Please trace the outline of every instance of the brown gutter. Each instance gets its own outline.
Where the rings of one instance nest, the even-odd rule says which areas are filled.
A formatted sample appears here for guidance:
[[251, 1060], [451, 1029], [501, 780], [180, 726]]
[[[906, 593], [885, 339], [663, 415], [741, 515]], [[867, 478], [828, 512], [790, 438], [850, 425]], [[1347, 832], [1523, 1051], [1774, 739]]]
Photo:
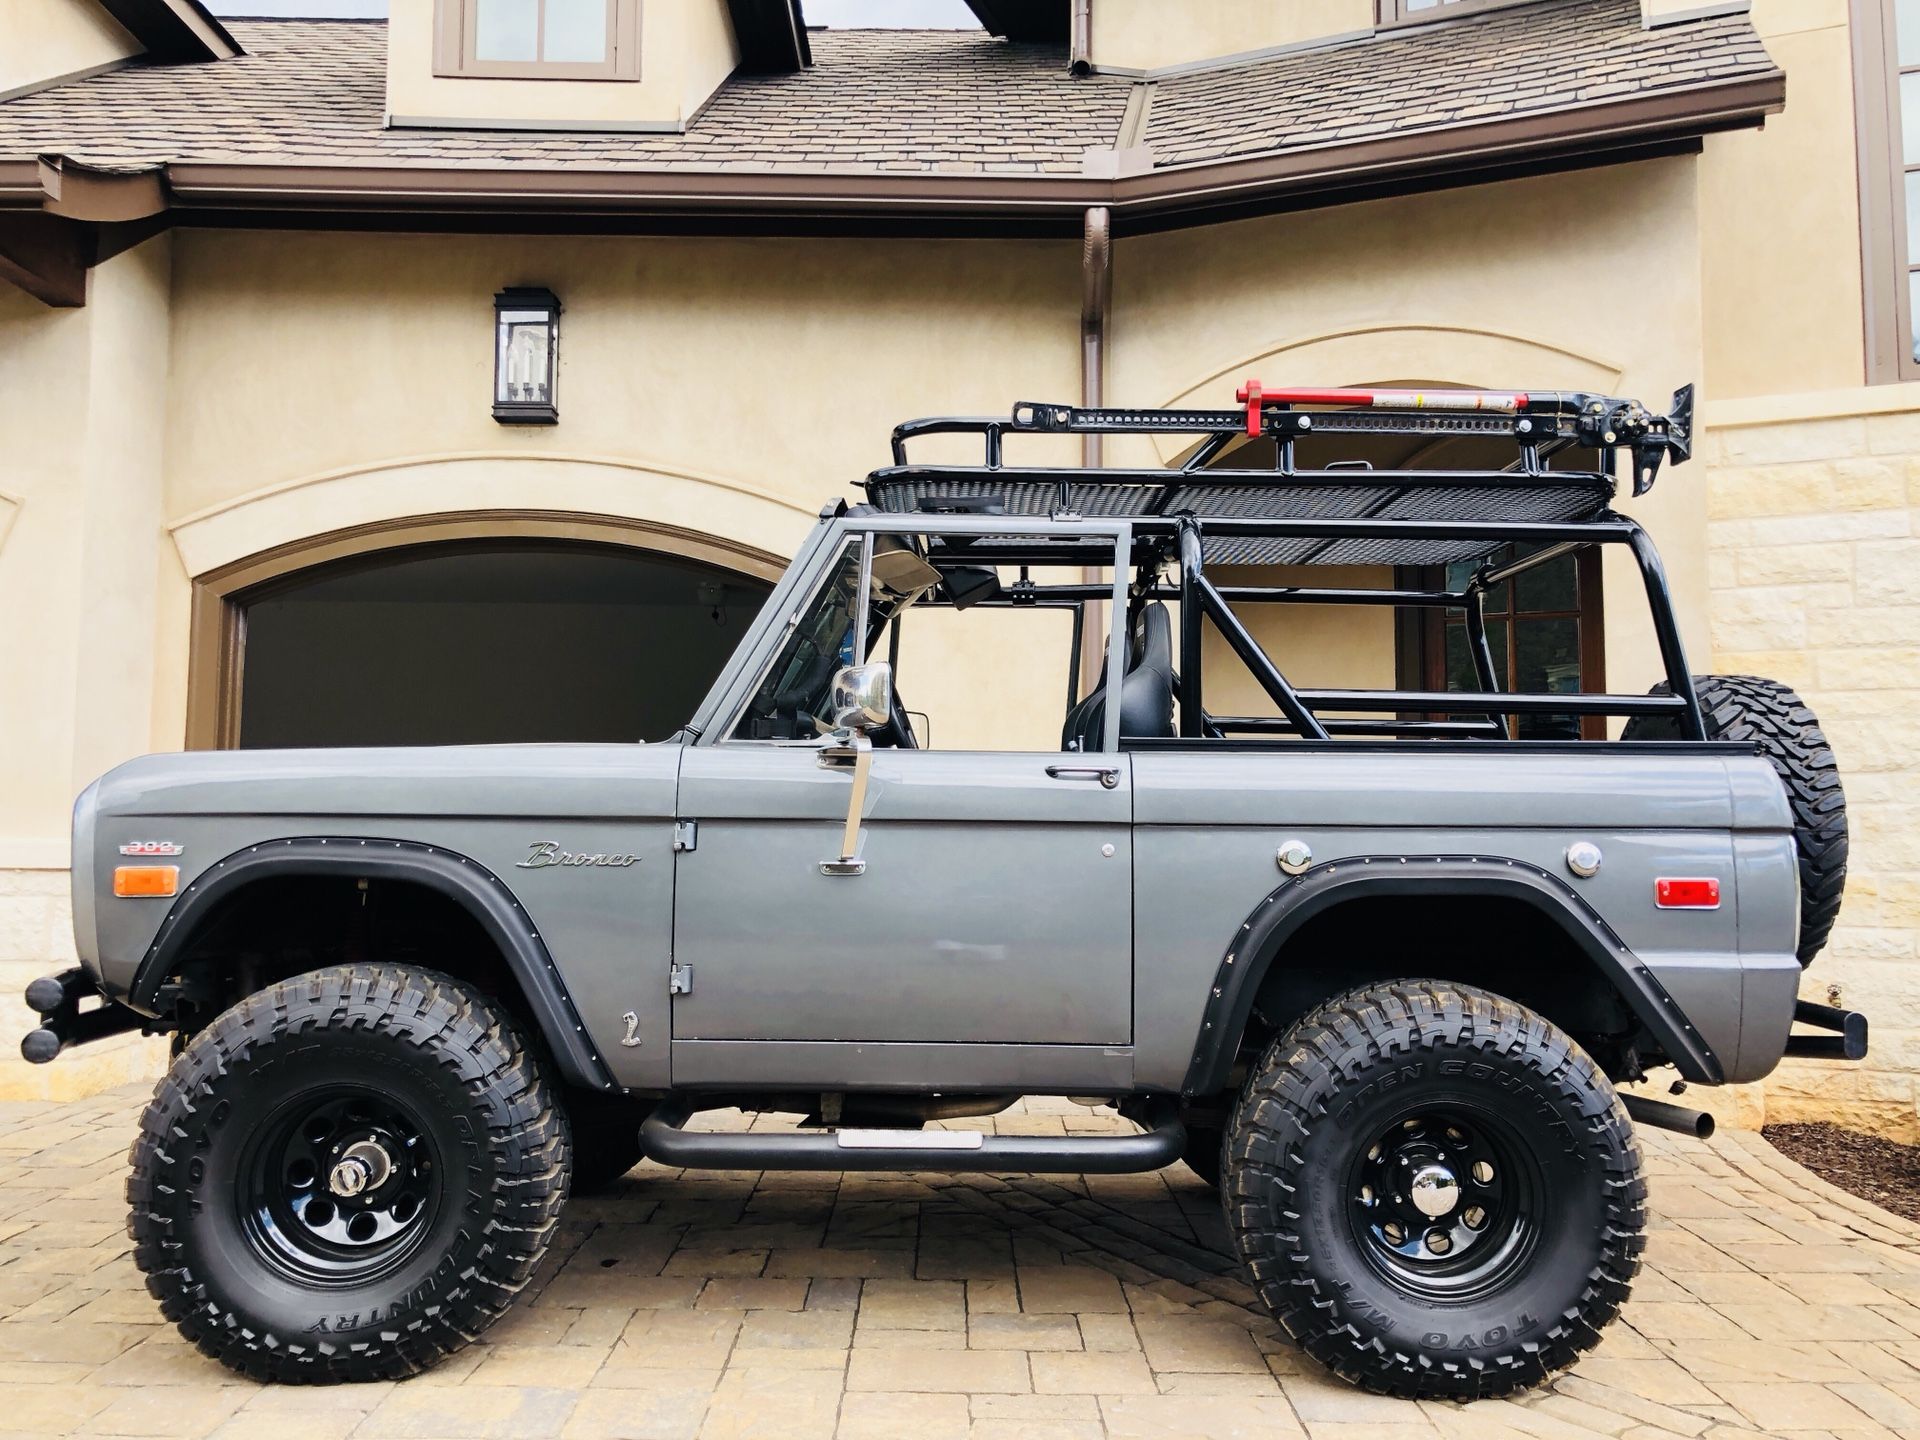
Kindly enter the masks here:
[[1291, 208], [1367, 187], [1423, 188], [1450, 175], [1534, 160], [1565, 161], [1759, 123], [1785, 105], [1785, 76], [1776, 73], [1525, 116], [1234, 159], [1171, 166], [1114, 176], [729, 171], [665, 172], [240, 164], [182, 162], [165, 169], [173, 214], [210, 211], [258, 220], [277, 214], [348, 213], [364, 219], [429, 215], [446, 221], [476, 215], [761, 218], [774, 230], [801, 217], [891, 223], [965, 220], [1077, 232], [1089, 207], [1108, 207], [1116, 233], [1196, 223], [1223, 209]]
[[1083, 77], [1091, 74], [1093, 68], [1091, 60], [1091, 0], [1071, 0], [1069, 51], [1069, 69], [1072, 74]]
[[77, 221], [114, 224], [146, 219], [167, 209], [167, 193], [158, 169], [134, 173], [105, 172], [57, 158], [40, 160], [45, 212]]
[[40, 210], [48, 198], [45, 186], [42, 161], [35, 159], [0, 160], [0, 210]]
[[[1081, 336], [1082, 404], [1088, 408], [1103, 405], [1105, 354], [1112, 288], [1111, 212], [1105, 207], [1091, 207], [1084, 214], [1082, 252], [1083, 282]], [[1102, 436], [1088, 433], [1082, 437], [1082, 464], [1092, 469], [1101, 465], [1103, 456]]]
[[1162, 210], [1183, 211], [1213, 202], [1262, 196], [1285, 190], [1331, 190], [1385, 178], [1435, 173], [1535, 155], [1617, 147], [1661, 137], [1692, 136], [1758, 123], [1785, 108], [1785, 74], [1777, 71], [1769, 75], [1485, 123], [1284, 152], [1241, 160], [1211, 161], [1164, 167], [1120, 178], [1114, 184], [1116, 207], [1131, 216]]

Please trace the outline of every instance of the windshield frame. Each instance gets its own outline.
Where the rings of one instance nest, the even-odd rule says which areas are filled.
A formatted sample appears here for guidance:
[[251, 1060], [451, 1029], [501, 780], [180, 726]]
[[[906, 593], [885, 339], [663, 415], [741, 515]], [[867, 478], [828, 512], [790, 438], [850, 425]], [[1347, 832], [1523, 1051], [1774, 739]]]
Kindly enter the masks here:
[[[1113, 546], [1106, 662], [1107, 673], [1117, 677], [1125, 672], [1127, 627], [1112, 620], [1127, 615], [1127, 586], [1130, 570], [1131, 526], [1125, 522], [1105, 519], [1062, 522], [1035, 517], [877, 514], [846, 515], [829, 522], [811, 554], [798, 557], [789, 577], [795, 585], [778, 589], [762, 614], [772, 618], [766, 631], [756, 637], [701, 711], [720, 710], [725, 722], [707, 727], [695, 737], [695, 744], [735, 743], [765, 745], [809, 743], [759, 739], [737, 734], [754, 700], [793, 635], [833, 579], [849, 544], [861, 547], [861, 578], [856, 597], [855, 634], [862, 637], [863, 658], [879, 637], [872, 627], [872, 559], [877, 538], [946, 535], [989, 537], [1040, 537], [1058, 533], [1064, 538], [1110, 540]], [[1107, 705], [1102, 753], [1119, 753], [1121, 706]], [[911, 606], [911, 600], [887, 613], [887, 619]]]

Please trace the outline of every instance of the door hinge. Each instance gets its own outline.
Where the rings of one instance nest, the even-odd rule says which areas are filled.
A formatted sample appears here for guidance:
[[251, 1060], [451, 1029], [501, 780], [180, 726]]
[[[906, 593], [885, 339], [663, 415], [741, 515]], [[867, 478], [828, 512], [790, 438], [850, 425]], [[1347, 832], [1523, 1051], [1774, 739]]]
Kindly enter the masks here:
[[697, 821], [688, 819], [675, 822], [672, 847], [675, 852], [691, 852], [697, 850]]
[[669, 978], [669, 995], [690, 994], [693, 987], [692, 966], [675, 964], [670, 967]]

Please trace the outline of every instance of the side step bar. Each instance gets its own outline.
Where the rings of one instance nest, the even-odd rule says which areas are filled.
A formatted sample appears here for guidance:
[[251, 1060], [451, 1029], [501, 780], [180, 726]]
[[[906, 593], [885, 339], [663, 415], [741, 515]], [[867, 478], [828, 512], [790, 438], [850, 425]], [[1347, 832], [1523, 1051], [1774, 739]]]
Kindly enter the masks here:
[[1187, 1135], [1174, 1100], [1156, 1099], [1147, 1103], [1145, 1132], [1137, 1135], [1082, 1137], [997, 1136], [968, 1131], [843, 1129], [825, 1133], [695, 1133], [683, 1129], [694, 1108], [685, 1098], [672, 1097], [658, 1104], [640, 1128], [643, 1154], [661, 1164], [694, 1169], [754, 1169], [808, 1171], [907, 1171], [1123, 1174], [1158, 1170], [1181, 1158]]
[[1833, 1033], [1821, 1035], [1789, 1035], [1784, 1053], [1788, 1057], [1857, 1061], [1865, 1058], [1868, 1052], [1868, 1019], [1864, 1014], [1798, 999], [1795, 1005], [1793, 1021]]

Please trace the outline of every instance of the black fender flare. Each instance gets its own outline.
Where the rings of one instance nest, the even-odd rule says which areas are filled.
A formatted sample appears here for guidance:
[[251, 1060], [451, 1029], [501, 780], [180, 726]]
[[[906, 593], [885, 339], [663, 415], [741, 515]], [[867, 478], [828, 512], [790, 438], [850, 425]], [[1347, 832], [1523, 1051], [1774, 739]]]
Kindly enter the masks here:
[[1215, 974], [1183, 1089], [1187, 1095], [1209, 1095], [1224, 1089], [1261, 985], [1285, 942], [1306, 922], [1332, 905], [1363, 897], [1427, 894], [1500, 896], [1523, 902], [1550, 918], [1595, 965], [1687, 1080], [1718, 1085], [1725, 1079], [1721, 1062], [1652, 972], [1572, 886], [1539, 866], [1504, 857], [1466, 855], [1402, 856], [1352, 856], [1324, 863], [1283, 882], [1254, 909], [1236, 932]]
[[601, 1091], [612, 1087], [612, 1078], [589, 1038], [542, 937], [507, 885], [488, 868], [457, 852], [416, 842], [361, 837], [303, 837], [264, 842], [238, 850], [200, 873], [175, 900], [138, 967], [129, 994], [129, 1003], [144, 1014], [155, 1014], [158, 989], [175, 962], [220, 902], [250, 883], [268, 878], [303, 875], [338, 875], [414, 882], [445, 896], [468, 912], [496, 944], [523, 992], [564, 1080]]

